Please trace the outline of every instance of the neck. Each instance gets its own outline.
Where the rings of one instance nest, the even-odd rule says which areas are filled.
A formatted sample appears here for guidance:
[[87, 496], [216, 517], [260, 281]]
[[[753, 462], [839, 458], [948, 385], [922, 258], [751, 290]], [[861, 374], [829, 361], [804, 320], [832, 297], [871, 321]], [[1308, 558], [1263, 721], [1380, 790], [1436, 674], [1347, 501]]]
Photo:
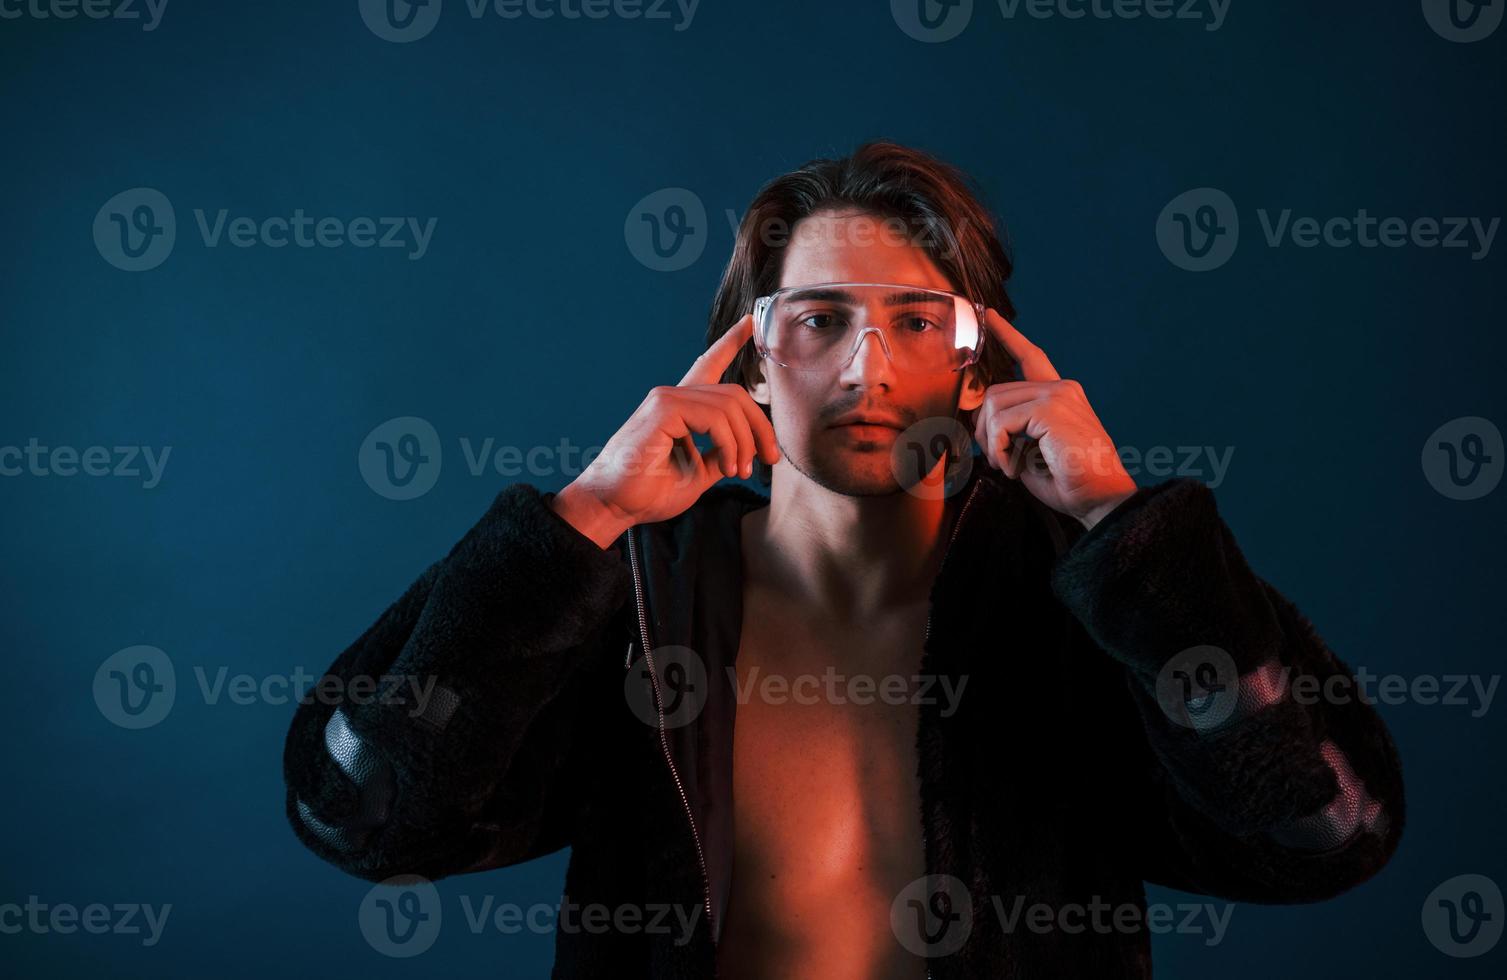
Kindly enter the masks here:
[[750, 573], [765, 587], [822, 610], [835, 621], [869, 622], [898, 607], [925, 600], [939, 570], [960, 500], [928, 499], [901, 490], [885, 496], [847, 496], [820, 486], [782, 461], [774, 467], [769, 506], [749, 513], [742, 527]]

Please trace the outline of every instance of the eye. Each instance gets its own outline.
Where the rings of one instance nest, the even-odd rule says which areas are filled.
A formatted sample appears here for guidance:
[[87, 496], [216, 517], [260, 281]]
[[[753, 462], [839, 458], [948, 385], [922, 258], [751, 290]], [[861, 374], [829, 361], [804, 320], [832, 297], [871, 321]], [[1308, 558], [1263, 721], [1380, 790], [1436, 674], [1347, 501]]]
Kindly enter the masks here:
[[917, 333], [939, 329], [937, 324], [921, 315], [911, 315], [902, 318], [899, 323], [909, 332]]
[[808, 314], [800, 318], [797, 322], [818, 331], [823, 331], [839, 325], [836, 315], [829, 313], [818, 312]]

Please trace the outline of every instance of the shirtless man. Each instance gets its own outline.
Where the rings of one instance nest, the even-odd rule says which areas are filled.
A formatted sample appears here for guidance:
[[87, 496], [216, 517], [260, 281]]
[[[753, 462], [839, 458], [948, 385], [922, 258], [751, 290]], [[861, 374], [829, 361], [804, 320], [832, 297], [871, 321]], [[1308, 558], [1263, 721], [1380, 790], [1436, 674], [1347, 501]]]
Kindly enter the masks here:
[[[719, 976], [733, 978], [1150, 975], [1146, 930], [1064, 930], [1046, 936], [1000, 921], [994, 899], [1018, 894], [1059, 907], [1101, 898], [1143, 908], [1142, 880], [1253, 901], [1307, 901], [1335, 895], [1374, 873], [1395, 848], [1402, 821], [1400, 774], [1387, 731], [1369, 707], [1298, 706], [1257, 683], [1275, 668], [1343, 671], [1295, 609], [1245, 568], [1203, 485], [1184, 480], [1138, 490], [1082, 390], [1009, 323], [1008, 262], [987, 218], [953, 170], [916, 151], [881, 142], [770, 183], [749, 210], [713, 310], [707, 349], [676, 386], [655, 387], [587, 469], [556, 495], [511, 487], [478, 526], [331, 669], [433, 674], [456, 703], [424, 729], [361, 709], [301, 709], [288, 742], [289, 815], [301, 840], [343, 868], [377, 881], [404, 871], [431, 878], [514, 863], [571, 844], [570, 897], [688, 898], [706, 918], [683, 943], [635, 946], [640, 936], [559, 935], [558, 975]], [[1228, 649], [1222, 677], [1169, 709], [1156, 684], [1177, 652], [1201, 643]], [[981, 448], [963, 492], [935, 491], [968, 448], [955, 438], [906, 477], [907, 437], [950, 419]], [[973, 683], [947, 708], [851, 693], [933, 673]], [[624, 676], [599, 649], [639, 664], [657, 714], [635, 730], [609, 692]], [[685, 688], [664, 663], [672, 644], [690, 647], [707, 673], [703, 689]], [[455, 652], [479, 630], [487, 675]], [[717, 483], [757, 471], [770, 497]], [[799, 688], [798, 679], [833, 673], [853, 685]], [[705, 702], [688, 716], [666, 717], [682, 693]], [[467, 630], [464, 611], [494, 626]], [[460, 802], [434, 805], [444, 786]]]

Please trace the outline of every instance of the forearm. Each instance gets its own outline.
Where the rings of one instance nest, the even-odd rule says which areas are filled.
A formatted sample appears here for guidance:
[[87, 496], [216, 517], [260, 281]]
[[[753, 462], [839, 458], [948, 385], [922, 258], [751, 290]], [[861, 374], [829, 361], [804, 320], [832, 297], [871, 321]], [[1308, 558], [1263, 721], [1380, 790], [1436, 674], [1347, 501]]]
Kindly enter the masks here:
[[[535, 826], [526, 810], [545, 806], [550, 773], [562, 765], [570, 746], [568, 706], [557, 704], [567, 686], [593, 658], [613, 614], [626, 601], [626, 574], [616, 553], [602, 551], [551, 512], [546, 497], [524, 484], [501, 492], [486, 515], [331, 667], [329, 689], [353, 692], [363, 682], [374, 696], [308, 700], [296, 712], [284, 752], [289, 814], [296, 832], [316, 852], [355, 874], [374, 878], [406, 869], [434, 877], [464, 869], [488, 854], [498, 862], [531, 851]], [[512, 828], [516, 840], [483, 840], [473, 833], [485, 807], [506, 795], [522, 802], [522, 811], [490, 815], [489, 823]], [[533, 739], [529, 766], [514, 768], [525, 739], [543, 723], [559, 728], [559, 737]]]
[[[1401, 781], [1394, 748], [1380, 718], [1368, 704], [1333, 705], [1294, 698], [1290, 681], [1301, 674], [1322, 679], [1348, 672], [1295, 607], [1250, 570], [1214, 506], [1212, 493], [1201, 484], [1180, 480], [1145, 489], [1079, 539], [1054, 569], [1054, 590], [1100, 648], [1125, 666], [1149, 741], [1182, 800], [1233, 839], [1261, 838], [1269, 848], [1300, 854], [1329, 854], [1367, 834], [1381, 839], [1383, 852], [1394, 846], [1402, 817]], [[1358, 868], [1337, 872], [1362, 877], [1374, 869]], [[1188, 705], [1180, 695], [1205, 694]]]

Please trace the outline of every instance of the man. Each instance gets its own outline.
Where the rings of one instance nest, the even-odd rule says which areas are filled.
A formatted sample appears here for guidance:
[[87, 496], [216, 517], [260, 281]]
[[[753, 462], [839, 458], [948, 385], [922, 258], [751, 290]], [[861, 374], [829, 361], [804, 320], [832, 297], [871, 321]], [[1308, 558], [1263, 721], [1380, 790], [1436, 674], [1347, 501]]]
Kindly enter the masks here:
[[[962, 175], [933, 157], [890, 143], [869, 143], [842, 160], [818, 160], [765, 186], [747, 213], [712, 311], [707, 348], [677, 385], [655, 387], [580, 477], [555, 495], [517, 484], [330, 667], [331, 675], [432, 678], [435, 694], [420, 711], [385, 700], [300, 706], [286, 743], [287, 810], [296, 834], [320, 856], [370, 881], [408, 873], [431, 879], [514, 864], [570, 845], [565, 903], [642, 914], [557, 929], [556, 975], [686, 977], [1149, 977], [1144, 881], [1239, 901], [1316, 902], [1371, 877], [1396, 849], [1404, 818], [1398, 755], [1377, 714], [1360, 700], [1298, 698], [1290, 681], [1347, 674], [1298, 609], [1247, 568], [1205, 485], [1184, 478], [1137, 489], [1081, 389], [1010, 323], [1009, 258]], [[758, 473], [771, 496], [719, 480]], [[684, 928], [648, 924], [665, 907]]]

